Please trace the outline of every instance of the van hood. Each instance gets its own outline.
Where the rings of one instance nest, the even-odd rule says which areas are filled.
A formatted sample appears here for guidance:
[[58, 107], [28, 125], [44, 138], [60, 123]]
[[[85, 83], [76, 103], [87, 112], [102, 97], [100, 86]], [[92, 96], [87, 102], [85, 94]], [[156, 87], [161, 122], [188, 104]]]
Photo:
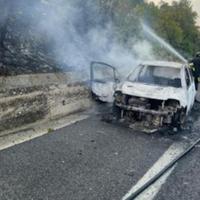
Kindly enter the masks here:
[[186, 94], [183, 88], [167, 87], [158, 86], [154, 85], [150, 85], [141, 83], [135, 83], [128, 81], [126, 81], [124, 82], [118, 86], [117, 90], [122, 92], [124, 94], [140, 97], [153, 99], [162, 100], [174, 99], [179, 101], [181, 105], [185, 107], [187, 104]]

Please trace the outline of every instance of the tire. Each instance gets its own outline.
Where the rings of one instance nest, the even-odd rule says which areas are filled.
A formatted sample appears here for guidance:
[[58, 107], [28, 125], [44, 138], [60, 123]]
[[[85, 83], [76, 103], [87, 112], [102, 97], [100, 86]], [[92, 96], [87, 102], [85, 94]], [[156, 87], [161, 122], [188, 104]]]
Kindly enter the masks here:
[[119, 107], [115, 105], [115, 101], [113, 104], [113, 115], [114, 119], [119, 120], [121, 117], [121, 108], [119, 108]]
[[183, 110], [182, 110], [179, 115], [179, 123], [180, 125], [184, 125], [186, 121], [186, 112]]
[[176, 112], [173, 118], [172, 125], [173, 127], [177, 127], [178, 129], [182, 129], [184, 124], [185, 124], [186, 120], [186, 111], [185, 109], [181, 109], [177, 111], [177, 114]]

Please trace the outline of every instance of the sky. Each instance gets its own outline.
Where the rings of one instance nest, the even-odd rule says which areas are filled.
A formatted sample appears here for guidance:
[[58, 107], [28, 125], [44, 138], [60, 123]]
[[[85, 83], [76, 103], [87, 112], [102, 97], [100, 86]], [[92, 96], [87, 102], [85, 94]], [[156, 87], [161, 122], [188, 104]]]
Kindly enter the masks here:
[[[191, 0], [191, 1], [193, 5], [194, 10], [199, 14], [200, 12], [200, 0]], [[200, 27], [200, 14], [197, 21], [197, 23]], [[161, 1], [159, 0], [150, 0], [156, 3], [159, 3]], [[169, 2], [169, 3], [173, 1], [174, 0], [165, 0], [163, 1]]]

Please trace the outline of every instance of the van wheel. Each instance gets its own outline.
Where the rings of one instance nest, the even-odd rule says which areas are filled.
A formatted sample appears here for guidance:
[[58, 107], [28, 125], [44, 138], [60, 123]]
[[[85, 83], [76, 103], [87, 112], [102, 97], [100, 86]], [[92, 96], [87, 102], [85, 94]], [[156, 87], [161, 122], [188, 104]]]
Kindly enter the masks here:
[[181, 109], [176, 112], [178, 113], [175, 113], [172, 124], [173, 126], [179, 128], [177, 129], [182, 129], [184, 124], [185, 124], [186, 120], [186, 113], [185, 109]]
[[179, 115], [179, 123], [180, 125], [184, 125], [186, 121], [186, 112], [183, 110], [182, 110]]
[[116, 103], [113, 103], [113, 116], [115, 120], [119, 120], [121, 117], [121, 108], [119, 108], [119, 107], [114, 104]]

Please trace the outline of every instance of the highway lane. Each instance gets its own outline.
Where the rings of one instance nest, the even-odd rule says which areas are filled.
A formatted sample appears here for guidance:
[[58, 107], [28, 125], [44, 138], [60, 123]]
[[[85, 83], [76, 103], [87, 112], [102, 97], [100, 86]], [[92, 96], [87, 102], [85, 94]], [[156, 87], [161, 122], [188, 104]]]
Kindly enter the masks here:
[[75, 200], [84, 199], [91, 200], [95, 199], [100, 200], [121, 199], [124, 194], [128, 191], [165, 151], [173, 142], [173, 140], [160, 136], [143, 134], [134, 132], [130, 129], [103, 122], [96, 116], [87, 119], [36, 139], [20, 144], [0, 152], [0, 199], [5, 200], [20, 199], [18, 200], [40, 199], [47, 200], [64, 199]]
[[[89, 118], [35, 139], [23, 143], [4, 150], [0, 151], [0, 199], [5, 200], [34, 200], [32, 199], [53, 200], [69, 200], [120, 200], [154, 165], [169, 149], [173, 144], [182, 142], [186, 145], [199, 136], [198, 131], [198, 124], [194, 124], [197, 129], [192, 134], [187, 132], [175, 135], [171, 135], [158, 133], [149, 135], [134, 131], [131, 129], [114, 124], [102, 122], [99, 116], [92, 114]], [[163, 183], [162, 187], [157, 187], [162, 190], [157, 192], [156, 199], [169, 199], [168, 195], [174, 195], [173, 198], [177, 197], [178, 188], [180, 187], [178, 176], [173, 174], [179, 173], [179, 167], [176, 167]], [[190, 157], [193, 168], [193, 179], [197, 179], [198, 168], [193, 167], [198, 154]], [[182, 162], [177, 166], [182, 166], [182, 174], [185, 169], [191, 170], [187, 166], [187, 162]], [[192, 195], [193, 190], [188, 183], [188, 194]], [[194, 115], [195, 119], [199, 124], [197, 115]], [[173, 184], [173, 188], [174, 193], [170, 191]], [[187, 174], [190, 175], [189, 171], [185, 176], [187, 181]], [[182, 187], [182, 194], [184, 197], [184, 191]]]

